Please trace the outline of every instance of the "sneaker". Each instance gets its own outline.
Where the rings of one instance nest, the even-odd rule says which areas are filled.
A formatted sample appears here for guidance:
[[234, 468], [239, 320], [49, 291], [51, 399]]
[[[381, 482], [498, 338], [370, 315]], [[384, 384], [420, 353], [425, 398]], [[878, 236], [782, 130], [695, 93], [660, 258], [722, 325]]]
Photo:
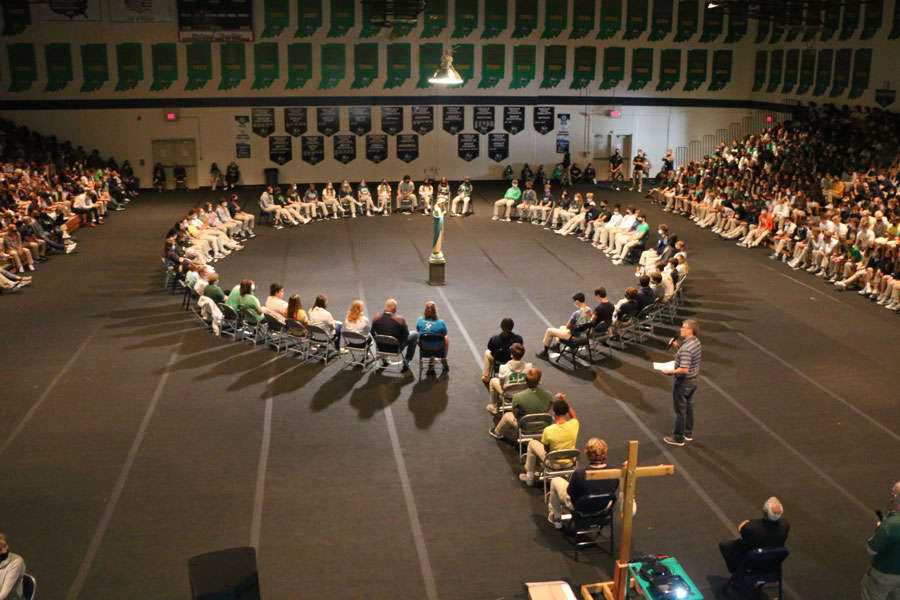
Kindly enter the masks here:
[[344, 355], [349, 353], [349, 350], [346, 348], [342, 348], [338, 351], [340, 355]]
[[613, 265], [620, 266], [623, 264], [623, 261], [619, 259], [616, 259], [612, 261], [612, 263]]
[[283, 225], [277, 224], [273, 227], [278, 230], [283, 229]]
[[493, 415], [497, 415], [499, 412], [498, 408], [492, 403], [486, 405], [486, 409], [489, 413]]
[[694, 440], [694, 437], [691, 435], [686, 435], [685, 434], [684, 439], [686, 442], [690, 442]]
[[781, 256], [781, 260], [783, 263], [787, 263], [787, 254], [782, 254]]
[[482, 376], [481, 381], [483, 382], [481, 383], [488, 384], [490, 380], [491, 379], [487, 376]]
[[67, 245], [65, 250], [66, 254], [68, 254], [75, 250], [75, 249], [77, 245], [76, 243], [72, 243]]
[[494, 432], [493, 428], [489, 429], [489, 435], [495, 439], [499, 440], [503, 440], [502, 436]]
[[774, 253], [767, 257], [771, 260], [777, 260], [779, 257], [777, 253]]
[[501, 220], [504, 222], [511, 222], [511, 219], [509, 218], [505, 218]]
[[553, 525], [555, 529], [562, 529], [563, 525], [561, 516], [558, 516], [551, 512], [548, 515], [548, 521]]
[[547, 349], [544, 349], [544, 350], [540, 352], [536, 352], [535, 355], [538, 358], [544, 359], [548, 359], [549, 355]]
[[492, 219], [492, 221], [496, 221], [500, 219], [499, 218], [498, 216], [493, 216]]
[[526, 484], [527, 486], [532, 487], [534, 486], [534, 478], [530, 479], [528, 478], [526, 473], [522, 473], [520, 474], [519, 475], [519, 480]]
[[670, 445], [677, 446], [685, 446], [685, 442], [683, 441], [677, 441], [674, 437], [670, 436], [666, 436], [662, 438], [664, 442]]

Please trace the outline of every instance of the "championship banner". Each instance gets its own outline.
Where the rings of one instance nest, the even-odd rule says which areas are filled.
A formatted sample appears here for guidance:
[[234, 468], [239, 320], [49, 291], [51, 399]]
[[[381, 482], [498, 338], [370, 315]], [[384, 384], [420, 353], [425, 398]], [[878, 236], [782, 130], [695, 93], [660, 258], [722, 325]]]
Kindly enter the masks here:
[[275, 108], [251, 108], [251, 128], [254, 134], [264, 138], [269, 136], [275, 132]]
[[478, 25], [478, 0], [455, 0], [454, 23], [454, 29], [451, 35], [452, 38], [464, 38], [469, 36]]
[[362, 89], [370, 86], [374, 80], [379, 77], [378, 50], [378, 43], [362, 43], [354, 45], [354, 79], [351, 85], [351, 89]]
[[409, 43], [393, 43], [387, 45], [387, 78], [384, 85], [385, 90], [401, 86], [411, 77], [411, 47]]
[[375, 37], [380, 33], [382, 29], [380, 25], [376, 23], [371, 23], [372, 7], [369, 3], [362, 3], [362, 26], [358, 36], [361, 39], [366, 39]]
[[755, 43], [758, 44], [764, 43], [767, 37], [768, 37], [771, 30], [771, 23], [767, 21], [765, 22], [757, 19], [757, 34], [755, 39]]
[[107, 56], [107, 49], [105, 43], [99, 43], [95, 44], [81, 44], [81, 53], [83, 77], [82, 92], [98, 91], [109, 79], [109, 72]]
[[656, 89], [658, 91], [667, 91], [674, 88], [675, 84], [680, 80], [681, 68], [681, 49], [663, 49], [660, 54], [660, 74], [658, 83]]
[[[705, 83], [707, 78], [708, 58], [708, 51], [704, 49], [688, 50], [687, 57], [687, 70], [684, 91], [693, 91], [699, 89]], [[664, 49], [663, 53], [667, 52]]]
[[221, 74], [222, 78], [218, 87], [219, 90], [228, 90], [238, 86], [246, 77], [245, 43], [225, 43], [220, 46], [220, 54]]
[[677, 30], [674, 42], [682, 42], [690, 40], [696, 34], [698, 29], [699, 7], [698, 0], [678, 0]]
[[464, 106], [442, 106], [442, 127], [447, 133], [454, 134], [464, 129]]
[[443, 32], [447, 25], [448, 0], [429, 0], [425, 5], [423, 23], [423, 28], [419, 38], [426, 39], [436, 37]]
[[432, 106], [413, 106], [411, 110], [412, 111], [411, 124], [411, 128], [420, 135], [424, 135], [430, 132], [434, 129], [434, 110]]
[[648, 21], [648, 8], [649, 10], [648, 0], [628, 0], [626, 3], [626, 22], [625, 31], [623, 37], [624, 40], [630, 40], [639, 38], [647, 29]]
[[486, 134], [494, 129], [495, 125], [495, 113], [494, 106], [475, 106], [473, 109], [473, 128], [480, 133]]
[[863, 28], [860, 34], [860, 40], [867, 40], [873, 37], [876, 32], [882, 27], [882, 16], [884, 8], [884, 0], [866, 0], [863, 18]]
[[254, 81], [252, 85], [252, 89], [265, 89], [270, 87], [280, 76], [279, 54], [278, 52], [279, 44], [272, 42], [254, 44]]
[[151, 46], [151, 62], [153, 79], [151, 84], [150, 91], [159, 91], [167, 89], [171, 86], [174, 81], [178, 79], [178, 67], [176, 43], [156, 43]]
[[504, 76], [505, 66], [505, 45], [499, 44], [489, 44], [482, 47], [482, 77], [478, 87], [482, 89], [494, 87]]
[[284, 88], [289, 90], [303, 87], [312, 77], [312, 47], [311, 43], [294, 43], [288, 45], [287, 52], [287, 68], [288, 80]]
[[603, 64], [603, 79], [600, 85], [600, 89], [605, 90], [612, 89], [619, 85], [624, 79], [625, 59], [625, 47], [607, 47], [604, 49]]
[[748, 26], [748, 5], [744, 3], [736, 3], [730, 7], [731, 12], [728, 15], [728, 25], [727, 34], [725, 39], [725, 43], [735, 43], [741, 40], [747, 34]]
[[649, 48], [634, 48], [632, 54], [632, 64], [631, 81], [628, 87], [629, 90], [641, 90], [653, 79], [653, 50]]
[[75, 22], [98, 21], [102, 20], [101, 4], [100, 0], [49, 0], [38, 5], [38, 13], [42, 21], [54, 21]]
[[764, 50], [758, 50], [756, 53], [752, 91], [759, 91], [763, 86], [765, 84], [767, 71], [768, 53]]
[[53, 43], [44, 45], [47, 77], [47, 81], [45, 91], [59, 91], [65, 88], [73, 79], [73, 66], [71, 48], [68, 43]]
[[371, 132], [372, 128], [372, 107], [359, 107], [353, 106], [348, 108], [349, 116], [349, 130], [358, 136], [363, 136]]
[[786, 94], [791, 92], [797, 84], [799, 78], [800, 64], [800, 49], [789, 49], [786, 53], [782, 93]]
[[523, 130], [525, 122], [525, 106], [505, 106], [503, 110], [503, 130], [514, 135]]
[[556, 141], [556, 153], [562, 154], [569, 151], [570, 145], [570, 133], [569, 129], [570, 121], [570, 113], [559, 113], [557, 116]]
[[377, 164], [386, 159], [388, 154], [387, 145], [388, 135], [377, 134], [375, 135], [368, 135], [365, 137], [366, 151], [366, 158], [371, 162]]
[[900, 0], [895, 0], [894, 5], [893, 18], [893, 22], [891, 30], [889, 33], [888, 38], [890, 40], [900, 38]]
[[503, 133], [491, 133], [488, 137], [488, 155], [490, 159], [496, 162], [501, 162], [507, 159], [509, 155], [509, 134]]
[[6, 0], [1, 3], [4, 27], [0, 33], [4, 36], [13, 36], [21, 34], [31, 23], [31, 18], [29, 0]]
[[399, 134], [396, 139], [396, 156], [405, 163], [409, 163], [419, 158], [419, 136], [414, 133], [412, 134]]
[[712, 76], [708, 90], [713, 91], [717, 91], [722, 89], [731, 81], [732, 73], [733, 50], [716, 50], [713, 52], [712, 65]]
[[419, 79], [416, 85], [416, 89], [425, 89], [430, 87], [428, 80], [435, 72], [439, 68], [443, 50], [442, 43], [427, 43], [419, 45]]
[[829, 95], [833, 98], [842, 95], [849, 86], [852, 57], [852, 50], [848, 48], [842, 48], [837, 50], [835, 55], [834, 74], [832, 88]]
[[712, 8], [706, 7], [704, 10], [703, 27], [700, 42], [711, 42], [717, 39], [723, 33], [724, 27], [724, 12], [720, 7]]
[[536, 47], [533, 45], [518, 45], [513, 48], [513, 72], [512, 79], [510, 83], [510, 89], [518, 89], [526, 87], [534, 80], [536, 72]]
[[391, 136], [396, 135], [399, 131], [403, 130], [403, 107], [396, 107], [386, 106], [381, 108], [381, 131]]
[[784, 50], [778, 49], [770, 52], [769, 69], [768, 84], [766, 91], [770, 93], [775, 92], [781, 84], [782, 80], [784, 57]]
[[235, 126], [235, 156], [239, 159], [251, 158], [250, 131], [250, 117], [246, 115], [234, 116]]
[[830, 1], [825, 4], [822, 29], [820, 35], [820, 41], [828, 41], [837, 31], [841, 24], [841, 11], [842, 3], [838, 1]]
[[191, 91], [200, 89], [206, 86], [212, 78], [212, 52], [210, 43], [191, 43], [186, 45], [186, 56], [188, 80], [184, 90]]
[[474, 55], [474, 44], [463, 43], [454, 45], [453, 50], [454, 65], [457, 71], [463, 80], [462, 84], [447, 86], [452, 89], [462, 87], [475, 78], [474, 65], [475, 60]]
[[512, 33], [512, 38], [517, 39], [530, 36], [537, 27], [538, 21], [538, 4], [537, 0], [516, 0], [515, 5], [515, 14], [514, 21], [515, 27]]
[[566, 46], [562, 45], [550, 45], [545, 46], [544, 59], [544, 78], [540, 85], [540, 89], [544, 89], [556, 87], [566, 76]]
[[289, 27], [289, 4], [288, 0], [264, 0], [264, 28], [261, 34], [261, 38], [277, 37]]
[[573, 76], [570, 85], [570, 89], [583, 89], [593, 82], [596, 76], [596, 64], [597, 60], [596, 51], [596, 46], [580, 46], [575, 48], [574, 53], [574, 59]]
[[140, 81], [144, 79], [142, 48], [141, 43], [129, 42], [116, 45], [116, 51], [118, 82], [115, 89], [117, 91], [124, 91], [134, 89]]
[[484, 25], [480, 39], [491, 39], [496, 37], [502, 33], [507, 27], [508, 21], [507, 4], [507, 0], [499, 1], [484, 0]]
[[545, 12], [545, 28], [540, 39], [553, 39], [559, 36], [566, 28], [568, 21], [568, 0], [544, 0]]
[[286, 107], [284, 110], [284, 128], [285, 132], [294, 137], [298, 137], [306, 133], [308, 129], [308, 112], [306, 107]]
[[802, 95], [806, 93], [812, 85], [814, 81], [816, 53], [815, 49], [804, 49], [801, 54], [801, 60], [799, 81], [796, 95]]
[[354, 0], [331, 0], [330, 21], [330, 27], [327, 33], [327, 38], [340, 38], [347, 34], [355, 25], [355, 7]]
[[813, 95], [818, 96], [823, 94], [831, 86], [832, 69], [834, 58], [834, 51], [830, 49], [819, 50], [816, 68], [816, 75], [815, 86], [813, 91]]
[[301, 157], [303, 161], [311, 165], [315, 165], [324, 160], [324, 136], [301, 136]]
[[478, 157], [480, 152], [479, 148], [480, 144], [479, 139], [479, 134], [475, 133], [460, 133], [457, 137], [458, 157], [467, 162], [470, 162]]
[[338, 107], [317, 107], [316, 111], [317, 121], [317, 131], [326, 136], [331, 136], [341, 130], [340, 123], [340, 112]]
[[341, 43], [331, 43], [321, 45], [321, 80], [317, 89], [332, 89], [345, 79], [345, 45]]
[[771, 30], [771, 35], [769, 41], [770, 44], [776, 44], [780, 42], [782, 36], [785, 32], [785, 27], [780, 23], [772, 23]]
[[37, 79], [36, 55], [33, 43], [16, 43], [7, 45], [7, 49], [11, 82], [8, 92], [19, 92], [28, 90]]
[[533, 125], [535, 130], [542, 135], [545, 135], [553, 129], [555, 120], [555, 108], [552, 106], [535, 106], [533, 114]]
[[848, 95], [849, 100], [858, 98], [868, 89], [869, 84], [872, 56], [872, 49], [858, 49], [855, 51], [852, 76], [852, 84], [851, 89]]
[[272, 135], [269, 139], [269, 160], [279, 165], [284, 165], [292, 160], [292, 137], [288, 135]]
[[356, 146], [357, 136], [350, 134], [340, 134], [333, 137], [333, 152], [335, 160], [343, 164], [347, 164], [356, 159]]
[[841, 41], [847, 40], [852, 37], [859, 25], [861, 11], [860, 0], [844, 0], [843, 5], [843, 12], [842, 25], [839, 37]]
[[[799, 5], [790, 3], [783, 3], [785, 4], [776, 11], [776, 15], [783, 14], [784, 18], [783, 23], [803, 23], [803, 7]], [[785, 41], [790, 42], [794, 41], [798, 36], [800, 31], [798, 27], [788, 27], [786, 32]]]
[[297, 0], [297, 17], [298, 27], [294, 34], [294, 38], [304, 38], [312, 35], [323, 25], [323, 11], [322, 0]]
[[654, 0], [652, 7], [650, 33], [648, 37], [648, 41], [659, 41], [664, 39], [672, 30], [674, 14], [674, 0]]
[[819, 26], [822, 22], [823, 11], [820, 6], [807, 6], [804, 12], [803, 23], [805, 27], [802, 39], [803, 42], [809, 42], [813, 40], [818, 33]]
[[573, 0], [572, 28], [570, 32], [569, 39], [579, 39], [583, 38], [594, 29], [596, 6], [595, 0]]
[[600, 5], [601, 16], [600, 17], [600, 24], [596, 39], [609, 39], [613, 37], [620, 31], [622, 24], [622, 0], [601, 0]]

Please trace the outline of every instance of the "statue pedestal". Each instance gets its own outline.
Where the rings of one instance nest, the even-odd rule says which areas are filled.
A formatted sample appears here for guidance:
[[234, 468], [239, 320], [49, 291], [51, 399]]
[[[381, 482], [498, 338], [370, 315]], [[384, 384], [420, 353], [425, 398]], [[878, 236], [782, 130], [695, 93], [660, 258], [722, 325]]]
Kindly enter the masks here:
[[441, 286], [445, 285], [445, 268], [446, 262], [443, 257], [436, 259], [433, 255], [429, 260], [429, 279], [428, 284], [432, 286]]

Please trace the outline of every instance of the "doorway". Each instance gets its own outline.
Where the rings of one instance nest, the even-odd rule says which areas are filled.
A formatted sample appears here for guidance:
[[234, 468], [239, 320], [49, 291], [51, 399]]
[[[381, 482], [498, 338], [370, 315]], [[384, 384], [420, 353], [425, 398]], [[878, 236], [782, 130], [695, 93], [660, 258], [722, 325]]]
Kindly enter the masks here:
[[173, 173], [174, 168], [177, 164], [185, 167], [187, 178], [186, 182], [188, 189], [197, 189], [199, 185], [199, 175], [197, 171], [196, 144], [194, 138], [188, 139], [159, 139], [151, 141], [153, 165], [161, 164], [165, 170], [166, 174], [167, 190], [174, 189], [175, 185]]

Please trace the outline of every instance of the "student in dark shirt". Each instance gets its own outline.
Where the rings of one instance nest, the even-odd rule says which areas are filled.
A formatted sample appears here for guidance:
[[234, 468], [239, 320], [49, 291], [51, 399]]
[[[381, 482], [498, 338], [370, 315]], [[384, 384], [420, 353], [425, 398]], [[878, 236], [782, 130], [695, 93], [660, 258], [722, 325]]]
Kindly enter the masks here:
[[524, 339], [513, 331], [514, 325], [513, 318], [507, 317], [502, 319], [500, 326], [501, 332], [491, 337], [488, 343], [487, 348], [484, 354], [484, 363], [482, 381], [484, 383], [489, 383], [491, 370], [494, 365], [498, 366], [504, 364], [510, 360], [510, 347], [515, 343], [524, 344]]
[[775, 548], [784, 546], [789, 533], [790, 526], [788, 521], [782, 517], [784, 510], [780, 501], [775, 497], [770, 497], [763, 506], [763, 518], [743, 521], [738, 527], [740, 538], [719, 542], [719, 548], [729, 572], [733, 572], [747, 554], [752, 550], [759, 548]]
[[591, 495], [614, 494], [619, 490], [620, 479], [592, 479], [589, 473], [611, 468], [606, 465], [608, 449], [606, 444], [602, 439], [592, 438], [586, 444], [585, 453], [589, 462], [587, 466], [577, 468], [568, 481], [561, 477], [555, 477], [550, 481], [549, 510], [548, 520], [558, 529], [562, 528], [562, 511], [572, 512], [580, 499], [585, 496]]
[[638, 305], [638, 312], [642, 311], [645, 308], [655, 302], [655, 293], [650, 286], [650, 277], [646, 275], [640, 277], [639, 282], [639, 288], [635, 299]]
[[[397, 301], [393, 299], [389, 299], [386, 303], [384, 311], [375, 317], [371, 324], [371, 332], [372, 336], [383, 335], [392, 337], [398, 340], [400, 354], [409, 349], [410, 343], [415, 344], [415, 337], [411, 338], [408, 326], [403, 317], [396, 314], [397, 308]], [[402, 372], [408, 371], [408, 361], [405, 357]], [[383, 360], [383, 367], [385, 363]]]
[[591, 324], [595, 332], [602, 332], [606, 330], [612, 322], [615, 309], [614, 305], [608, 300], [605, 287], [600, 286], [594, 290], [594, 295], [598, 302], [594, 309]]

